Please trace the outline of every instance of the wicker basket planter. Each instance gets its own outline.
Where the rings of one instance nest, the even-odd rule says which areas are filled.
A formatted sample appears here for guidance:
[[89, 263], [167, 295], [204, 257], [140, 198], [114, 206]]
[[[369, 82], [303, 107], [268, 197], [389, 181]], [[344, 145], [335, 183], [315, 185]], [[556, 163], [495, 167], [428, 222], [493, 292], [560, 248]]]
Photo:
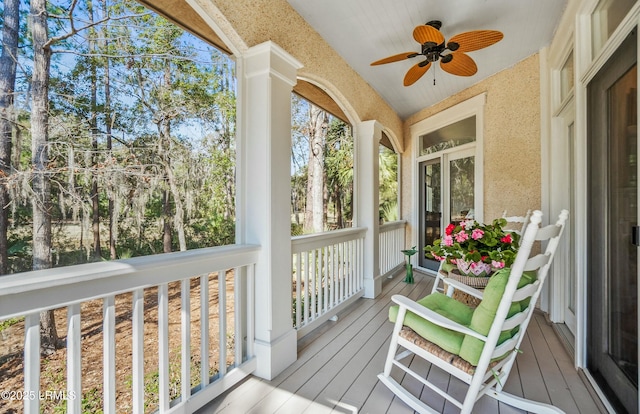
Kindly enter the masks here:
[[466, 276], [459, 273], [458, 269], [453, 269], [448, 272], [448, 276], [453, 279], [465, 284], [465, 285], [480, 289], [485, 288], [491, 276]]

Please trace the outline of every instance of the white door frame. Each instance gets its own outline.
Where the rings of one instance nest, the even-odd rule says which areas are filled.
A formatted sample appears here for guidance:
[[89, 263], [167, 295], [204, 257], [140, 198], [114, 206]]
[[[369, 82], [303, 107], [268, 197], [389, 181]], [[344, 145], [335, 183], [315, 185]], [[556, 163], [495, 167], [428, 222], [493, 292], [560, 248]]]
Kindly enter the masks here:
[[[413, 228], [420, 230], [419, 215], [420, 201], [418, 195], [420, 190], [419, 163], [426, 160], [441, 156], [442, 153], [458, 152], [467, 148], [472, 150], [475, 157], [475, 168], [474, 172], [475, 178], [474, 187], [475, 197], [474, 201], [475, 219], [481, 222], [483, 218], [484, 199], [483, 190], [483, 141], [484, 121], [483, 116], [487, 93], [483, 93], [438, 113], [415, 124], [410, 127], [410, 133], [413, 144], [412, 153], [412, 182], [414, 198], [413, 203], [415, 212], [411, 220]], [[476, 142], [425, 156], [419, 157], [421, 136], [475, 115], [476, 125]], [[419, 239], [418, 231], [414, 231], [412, 235], [412, 244], [418, 245]], [[430, 274], [435, 274], [435, 272], [417, 266], [417, 257], [413, 257], [413, 265]], [[443, 216], [442, 231], [445, 225]]]

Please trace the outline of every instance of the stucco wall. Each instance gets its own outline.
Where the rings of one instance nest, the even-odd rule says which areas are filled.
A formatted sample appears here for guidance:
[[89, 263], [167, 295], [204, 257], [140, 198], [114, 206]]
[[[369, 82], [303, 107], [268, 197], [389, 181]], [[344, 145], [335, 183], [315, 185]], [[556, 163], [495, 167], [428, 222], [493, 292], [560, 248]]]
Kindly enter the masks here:
[[[215, 5], [248, 48], [269, 40], [277, 44], [301, 62], [304, 66], [299, 72], [300, 77], [321, 83], [331, 95], [337, 98], [343, 97], [339, 103], [349, 105], [361, 121], [376, 120], [382, 123], [402, 144], [402, 120], [376, 92], [327, 44], [285, 0], [255, 0], [250, 2], [245, 0], [212, 0]], [[346, 114], [350, 115], [347, 107]]]
[[[513, 66], [485, 80], [462, 92], [417, 113], [407, 119], [404, 124], [405, 148], [412, 149], [413, 145], [409, 131], [410, 126], [441, 111], [486, 91], [486, 102], [484, 116], [484, 221], [487, 222], [501, 215], [505, 208], [511, 215], [522, 215], [529, 209], [541, 209], [540, 101], [539, 55], [535, 54]], [[403, 154], [402, 173], [402, 217], [410, 221], [415, 219], [412, 174], [414, 160], [410, 150]]]

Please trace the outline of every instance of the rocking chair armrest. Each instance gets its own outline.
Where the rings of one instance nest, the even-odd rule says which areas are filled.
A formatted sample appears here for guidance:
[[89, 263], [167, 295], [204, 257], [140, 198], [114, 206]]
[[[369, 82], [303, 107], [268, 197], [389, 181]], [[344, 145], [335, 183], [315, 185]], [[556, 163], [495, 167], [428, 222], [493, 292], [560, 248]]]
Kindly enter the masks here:
[[446, 277], [442, 280], [449, 285], [454, 287], [455, 289], [460, 290], [479, 299], [483, 299], [483, 292], [470, 286], [451, 278]]
[[[485, 342], [487, 341], [487, 337], [469, 328], [439, 314], [402, 295], [393, 295], [391, 300], [400, 306], [399, 317], [402, 312], [403, 308], [432, 323], [441, 327], [472, 336]], [[397, 323], [402, 323], [398, 317]]]

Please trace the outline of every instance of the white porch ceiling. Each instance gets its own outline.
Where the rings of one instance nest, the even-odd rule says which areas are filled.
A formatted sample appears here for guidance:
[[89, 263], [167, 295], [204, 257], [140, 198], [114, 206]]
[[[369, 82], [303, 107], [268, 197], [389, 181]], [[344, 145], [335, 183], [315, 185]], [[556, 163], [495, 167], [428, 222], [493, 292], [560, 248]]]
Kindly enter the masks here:
[[[403, 119], [473, 85], [537, 52], [550, 43], [566, 4], [566, 0], [317, 0], [287, 0], [292, 7], [377, 91]], [[500, 30], [505, 37], [499, 42], [484, 49], [468, 53], [478, 65], [478, 72], [470, 77], [454, 76], [443, 71], [437, 62], [415, 85], [403, 87], [404, 75], [421, 57], [374, 67], [369, 65], [373, 61], [403, 52], [420, 50], [419, 45], [412, 37], [414, 27], [432, 20], [442, 20], [441, 31], [447, 40], [458, 33], [476, 30]], [[434, 87], [434, 67], [436, 83]]]

